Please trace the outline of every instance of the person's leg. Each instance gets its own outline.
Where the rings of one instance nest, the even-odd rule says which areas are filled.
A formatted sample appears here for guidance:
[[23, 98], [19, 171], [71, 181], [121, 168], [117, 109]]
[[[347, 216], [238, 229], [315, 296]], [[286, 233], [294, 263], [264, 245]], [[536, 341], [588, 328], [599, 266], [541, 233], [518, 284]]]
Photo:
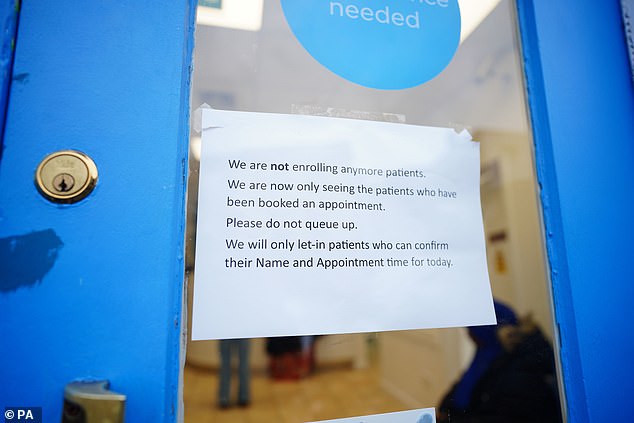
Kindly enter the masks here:
[[239, 405], [245, 406], [250, 403], [250, 365], [249, 361], [250, 339], [241, 339], [239, 342], [238, 352], [239, 350], [239, 384], [238, 401]]
[[300, 340], [301, 344], [301, 349], [299, 361], [299, 372], [302, 377], [306, 376], [313, 371], [313, 365], [312, 360], [314, 340], [314, 336], [302, 336]]
[[231, 369], [231, 340], [220, 340], [219, 343], [220, 356], [221, 360], [218, 394], [218, 405], [223, 408], [228, 407], [230, 402], [230, 391]]

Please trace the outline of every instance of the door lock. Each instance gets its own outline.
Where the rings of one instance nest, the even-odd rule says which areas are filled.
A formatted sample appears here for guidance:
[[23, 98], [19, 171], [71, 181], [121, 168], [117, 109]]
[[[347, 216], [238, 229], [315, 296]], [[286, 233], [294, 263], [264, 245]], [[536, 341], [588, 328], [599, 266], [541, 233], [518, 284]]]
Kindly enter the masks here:
[[73, 150], [65, 150], [51, 154], [44, 158], [36, 170], [35, 179], [38, 189], [43, 196], [51, 201], [59, 203], [75, 203], [86, 197], [92, 191], [96, 184], [98, 177], [97, 167], [92, 159], [83, 153]]
[[68, 384], [65, 388], [64, 397], [64, 405], [62, 419], [62, 423], [124, 423], [124, 416], [126, 396], [109, 390], [109, 381], [97, 381], [95, 382], [76, 382]]

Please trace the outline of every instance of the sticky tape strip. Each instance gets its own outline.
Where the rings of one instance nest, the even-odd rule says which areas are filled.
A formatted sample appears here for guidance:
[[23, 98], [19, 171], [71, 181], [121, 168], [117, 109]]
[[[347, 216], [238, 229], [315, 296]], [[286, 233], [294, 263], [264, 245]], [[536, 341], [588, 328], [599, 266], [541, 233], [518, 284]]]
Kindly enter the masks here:
[[365, 120], [397, 123], [405, 123], [406, 119], [405, 115], [399, 114], [362, 111], [338, 108], [310, 105], [297, 105], [293, 104], [291, 107], [291, 114], [331, 117]]
[[[291, 107], [291, 114], [330, 117], [354, 119], [362, 120], [377, 121], [393, 123], [406, 123], [406, 116], [402, 114], [387, 113], [363, 111], [348, 109], [310, 105], [299, 105], [293, 104]], [[453, 129], [458, 134], [465, 139], [472, 140], [471, 134], [472, 130], [471, 126], [458, 123], [450, 123], [445, 127]]]
[[205, 103], [204, 103], [198, 107], [192, 114], [192, 129], [199, 135], [202, 131], [202, 110], [205, 109], [213, 109], [212, 107]]

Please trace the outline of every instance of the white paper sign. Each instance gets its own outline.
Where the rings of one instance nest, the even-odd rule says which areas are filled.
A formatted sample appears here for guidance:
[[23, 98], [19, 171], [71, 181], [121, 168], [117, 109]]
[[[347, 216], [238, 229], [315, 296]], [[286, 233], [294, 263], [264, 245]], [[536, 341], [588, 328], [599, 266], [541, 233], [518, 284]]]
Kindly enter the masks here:
[[317, 422], [309, 422], [312, 423], [382, 423], [436, 423], [435, 411], [432, 407], [427, 409], [423, 409], [411, 410], [400, 412], [389, 413], [347, 418], [321, 421]]
[[465, 130], [461, 135], [450, 129], [322, 117], [203, 110], [192, 339], [196, 340], [312, 334], [346, 333], [491, 324], [496, 323], [487, 270], [479, 191], [479, 147]]

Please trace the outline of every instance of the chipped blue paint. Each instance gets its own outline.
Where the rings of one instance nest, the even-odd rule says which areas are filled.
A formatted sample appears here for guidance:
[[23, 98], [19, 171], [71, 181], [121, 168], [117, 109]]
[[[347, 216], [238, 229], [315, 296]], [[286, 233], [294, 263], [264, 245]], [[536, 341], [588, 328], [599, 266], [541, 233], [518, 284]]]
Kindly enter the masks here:
[[22, 74], [17, 74], [13, 75], [12, 80], [13, 82], [22, 83], [22, 84], [28, 82], [29, 74], [27, 73], [20, 73]]
[[64, 244], [52, 228], [23, 235], [0, 238], [0, 293], [12, 292], [22, 287], [33, 287], [42, 281], [47, 273], [51, 270], [57, 259], [59, 251]]

